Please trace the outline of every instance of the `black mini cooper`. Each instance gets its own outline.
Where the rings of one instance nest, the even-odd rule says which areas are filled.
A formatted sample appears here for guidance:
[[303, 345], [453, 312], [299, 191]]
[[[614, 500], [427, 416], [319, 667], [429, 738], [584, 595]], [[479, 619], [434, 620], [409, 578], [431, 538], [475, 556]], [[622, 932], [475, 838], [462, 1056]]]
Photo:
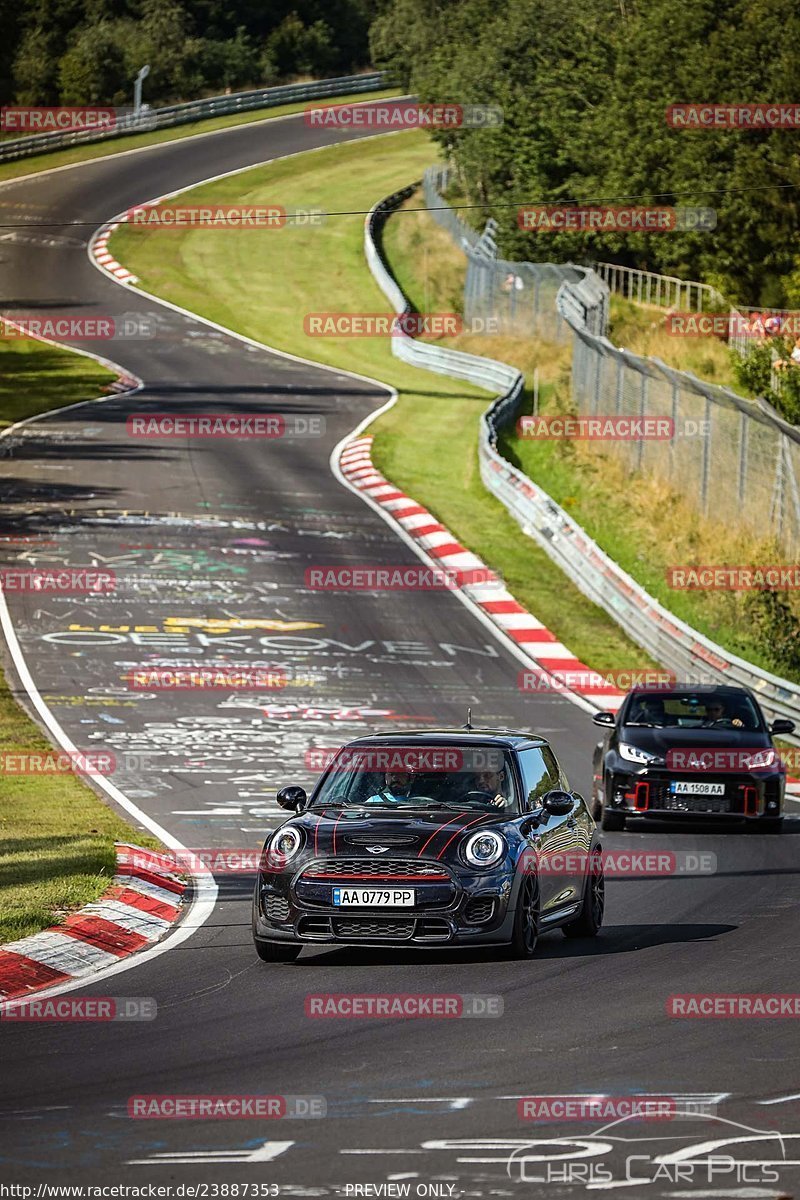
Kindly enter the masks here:
[[253, 935], [258, 956], [266, 962], [292, 961], [306, 944], [447, 946], [504, 946], [513, 958], [531, 958], [540, 934], [558, 927], [569, 937], [596, 936], [603, 920], [604, 882], [598, 830], [582, 797], [571, 790], [548, 742], [529, 733], [470, 729], [368, 736], [347, 744], [332, 757], [309, 798], [300, 786], [283, 787], [277, 802], [295, 814], [266, 839], [253, 901]]

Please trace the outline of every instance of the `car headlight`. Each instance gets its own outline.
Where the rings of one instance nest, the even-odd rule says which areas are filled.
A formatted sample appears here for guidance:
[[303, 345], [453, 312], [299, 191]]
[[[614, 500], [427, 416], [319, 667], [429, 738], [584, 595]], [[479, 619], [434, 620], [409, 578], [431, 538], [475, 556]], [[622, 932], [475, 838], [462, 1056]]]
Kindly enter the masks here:
[[506, 845], [504, 839], [493, 830], [473, 833], [466, 842], [463, 848], [463, 853], [466, 860], [470, 865], [479, 868], [491, 866], [498, 862], [506, 853]]
[[621, 742], [618, 745], [618, 752], [622, 758], [635, 763], [642, 764], [646, 764], [656, 760], [658, 756], [635, 746]]
[[302, 837], [300, 832], [294, 825], [288, 825], [276, 831], [269, 843], [267, 857], [269, 865], [273, 867], [281, 867], [291, 860], [298, 852], [302, 844]]
[[744, 765], [751, 770], [764, 769], [772, 767], [778, 762], [778, 755], [776, 749], [761, 749], [743, 758]]

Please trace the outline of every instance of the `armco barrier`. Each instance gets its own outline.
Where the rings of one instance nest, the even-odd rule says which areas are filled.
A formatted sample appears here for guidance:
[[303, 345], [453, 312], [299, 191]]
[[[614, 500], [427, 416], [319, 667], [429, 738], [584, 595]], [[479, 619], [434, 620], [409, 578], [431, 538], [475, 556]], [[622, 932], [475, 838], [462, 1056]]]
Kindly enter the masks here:
[[88, 129], [40, 134], [0, 142], [0, 162], [10, 161], [36, 154], [45, 153], [79, 144], [105, 140], [127, 134], [171, 127], [208, 118], [267, 108], [298, 101], [330, 98], [351, 93], [374, 91], [390, 85], [388, 72], [373, 72], [324, 80], [278, 86], [213, 97], [171, 106], [144, 110], [137, 116], [131, 113], [121, 118], [112, 129]]
[[[532, 537], [587, 597], [610, 614], [641, 647], [666, 668], [685, 678], [701, 677], [710, 681], [745, 685], [755, 692], [770, 720], [780, 715], [800, 722], [800, 686], [754, 667], [688, 626], [663, 607], [613, 561], [553, 499], [496, 451], [498, 432], [516, 419], [525, 380], [516, 369], [497, 361], [419, 342], [399, 331], [392, 338], [392, 353], [409, 364], [465, 380], [499, 394], [482, 418], [479, 439], [480, 470], [484, 484], [506, 507], [528, 536]], [[397, 314], [409, 312], [410, 304], [387, 269], [376, 243], [388, 214], [413, 193], [415, 184], [384, 199], [369, 212], [365, 224], [365, 254], [374, 278]], [[598, 300], [598, 286], [606, 286], [588, 269], [581, 284], [564, 283], [558, 294], [561, 315], [578, 327], [582, 308]], [[800, 736], [785, 739], [800, 746]]]

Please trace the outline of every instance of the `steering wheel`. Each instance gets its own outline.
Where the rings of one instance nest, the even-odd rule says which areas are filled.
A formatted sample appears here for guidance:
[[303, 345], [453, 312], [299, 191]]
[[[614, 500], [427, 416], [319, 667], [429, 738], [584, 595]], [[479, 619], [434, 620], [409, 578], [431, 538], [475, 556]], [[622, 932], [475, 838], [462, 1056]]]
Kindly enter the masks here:
[[463, 802], [481, 802], [489, 805], [496, 809], [500, 807], [494, 804], [495, 795], [488, 791], [476, 790], [471, 790], [462, 797]]

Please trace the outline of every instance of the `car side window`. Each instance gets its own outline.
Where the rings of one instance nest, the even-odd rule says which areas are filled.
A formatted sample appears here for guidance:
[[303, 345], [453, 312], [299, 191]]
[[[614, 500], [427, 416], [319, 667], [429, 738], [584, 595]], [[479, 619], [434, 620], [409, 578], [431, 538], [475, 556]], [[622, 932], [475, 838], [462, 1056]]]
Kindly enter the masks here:
[[539, 806], [544, 795], [549, 791], [560, 787], [559, 772], [553, 755], [549, 750], [546, 757], [542, 748], [531, 748], [520, 751], [519, 761], [523, 779], [523, 809], [528, 810]]
[[565, 773], [560, 767], [551, 748], [547, 747], [542, 749], [542, 753], [548, 768], [551, 778], [556, 781], [552, 784], [553, 789], [558, 788], [569, 791], [569, 783]]

